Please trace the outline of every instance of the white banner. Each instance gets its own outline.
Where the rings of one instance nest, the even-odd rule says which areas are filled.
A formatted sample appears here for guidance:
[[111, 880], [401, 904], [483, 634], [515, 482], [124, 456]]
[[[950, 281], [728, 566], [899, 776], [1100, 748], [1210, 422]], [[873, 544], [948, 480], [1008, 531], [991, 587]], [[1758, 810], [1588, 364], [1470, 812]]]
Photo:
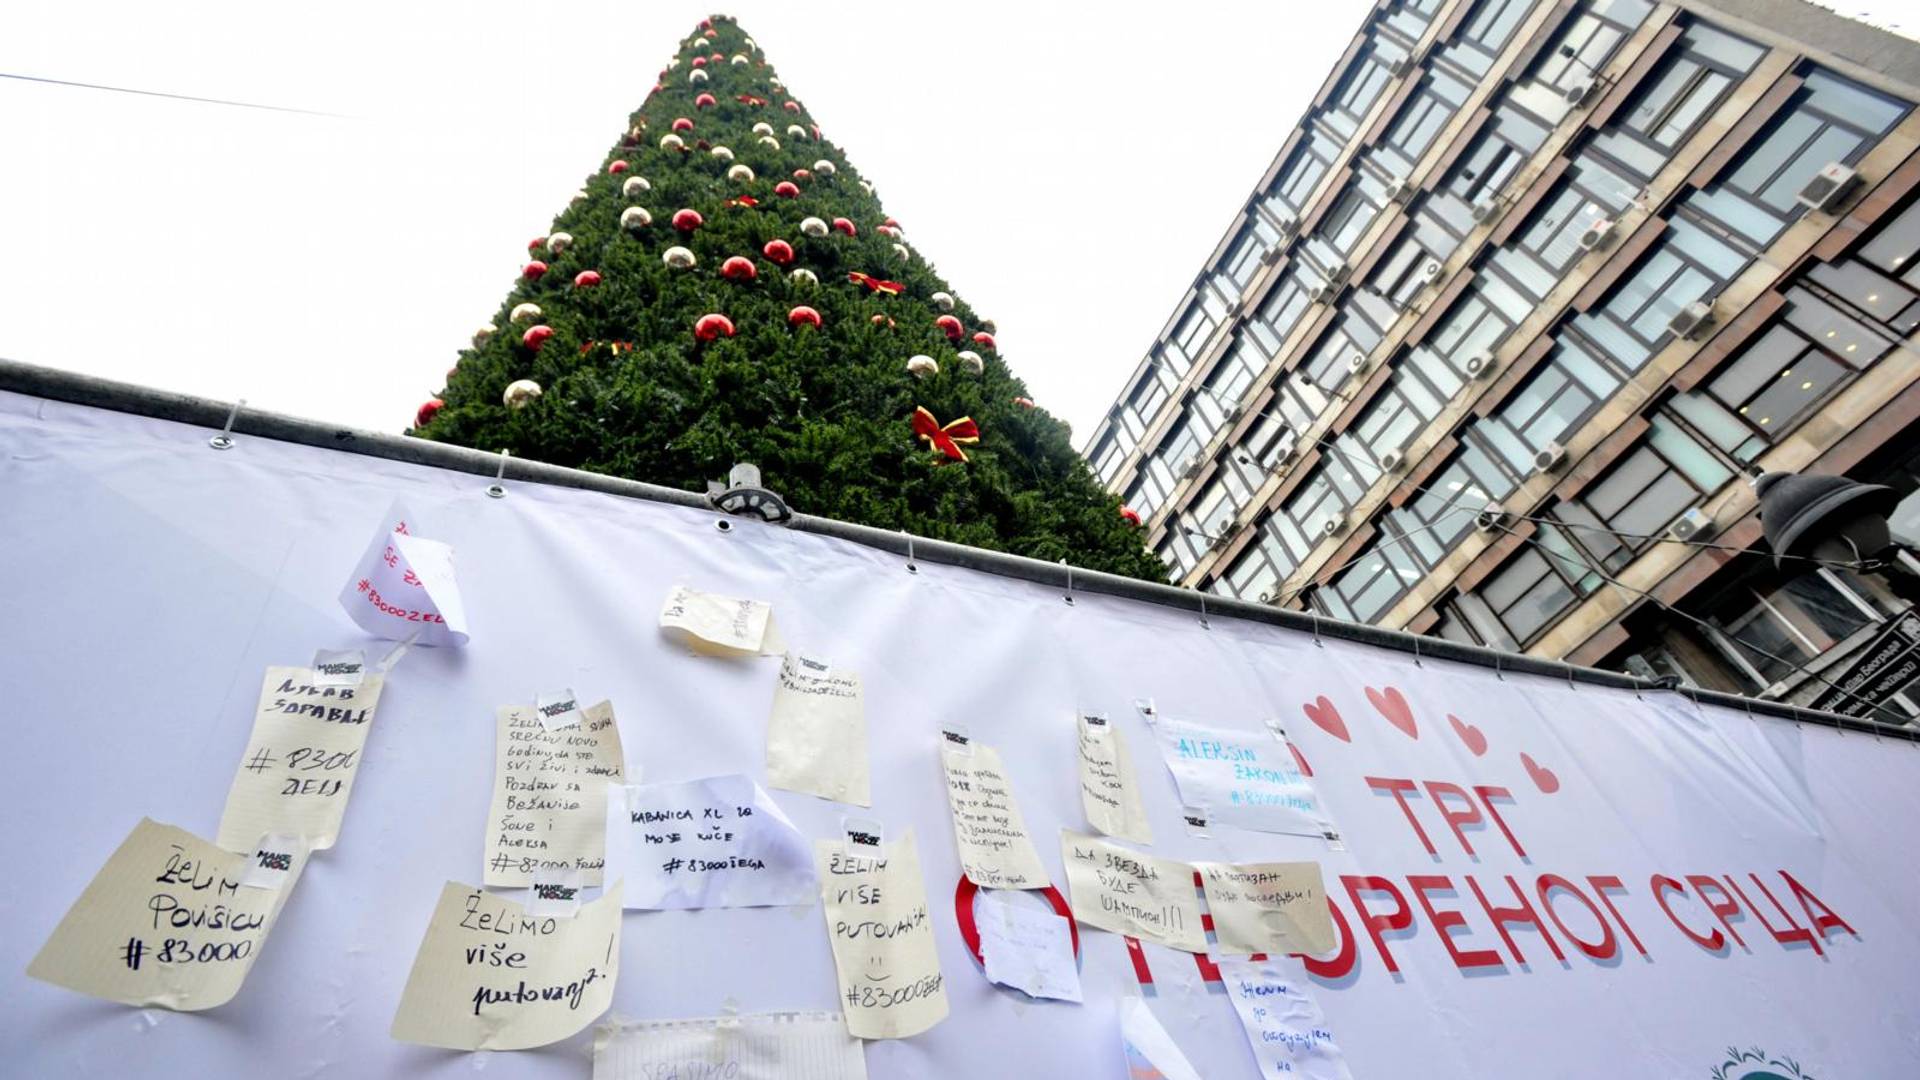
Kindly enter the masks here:
[[[248, 739], [263, 671], [339, 647], [385, 650], [359, 633], [335, 597], [385, 510], [398, 498], [459, 554], [459, 586], [476, 632], [463, 649], [417, 650], [388, 674], [340, 844], [314, 856], [240, 992], [207, 1020], [127, 1010], [18, 976], [0, 1032], [10, 1072], [29, 1077], [130, 1069], [148, 1075], [251, 1077], [302, 1061], [346, 1077], [406, 1077], [467, 1062], [388, 1037], [413, 958], [445, 881], [470, 881], [486, 856], [498, 705], [569, 685], [614, 704], [628, 776], [651, 781], [744, 774], [764, 787], [777, 658], [699, 658], [657, 625], [662, 601], [677, 583], [770, 605], [791, 648], [859, 674], [867, 723], [871, 809], [889, 844], [912, 833], [949, 1014], [924, 1032], [864, 1046], [870, 1076], [1126, 1076], [1122, 1002], [1140, 997], [1199, 1076], [1229, 1080], [1262, 1076], [1225, 981], [1208, 958], [1076, 924], [1082, 1003], [1034, 999], [988, 981], [954, 901], [964, 895], [937, 732], [953, 722], [996, 749], [1046, 876], [1067, 906], [1061, 830], [1087, 835], [1076, 712], [1104, 712], [1128, 742], [1152, 843], [1117, 845], [1178, 864], [1320, 863], [1337, 945], [1310, 962], [1279, 956], [1266, 976], [1308, 997], [1353, 1077], [1892, 1077], [1912, 1071], [1920, 852], [1903, 835], [1920, 816], [1920, 747], [1693, 704], [1448, 664], [1244, 622], [1118, 600], [941, 566], [752, 521], [718, 533], [711, 513], [519, 482], [494, 500], [483, 478], [252, 438], [218, 454], [200, 429], [0, 393], [0, 676], [9, 715], [74, 721], [13, 725], [0, 768], [18, 818], [4, 851], [32, 880], [8, 894], [19, 931], [0, 943], [0, 969], [21, 973], [110, 853], [144, 815], [210, 836]], [[627, 912], [610, 1014], [640, 1020], [845, 1010], [823, 911], [807, 906]], [[1157, 735], [1132, 703], [1150, 697], [1164, 718], [1195, 721], [1259, 748], [1262, 769], [1297, 769], [1345, 847], [1216, 817], [1204, 838], [1190, 834]], [[540, 1052], [491, 1054], [487, 1075], [581, 1080], [593, 1035], [585, 1030]], [[772, 789], [767, 796], [808, 840], [841, 843], [846, 804]]]

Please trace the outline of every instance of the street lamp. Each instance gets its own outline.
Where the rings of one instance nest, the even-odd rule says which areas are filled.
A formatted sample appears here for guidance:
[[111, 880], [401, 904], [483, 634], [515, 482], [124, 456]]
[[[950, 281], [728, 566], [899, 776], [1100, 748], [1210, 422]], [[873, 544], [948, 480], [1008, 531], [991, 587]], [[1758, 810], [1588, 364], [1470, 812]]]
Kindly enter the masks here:
[[1920, 576], [1901, 559], [1910, 550], [1892, 537], [1888, 519], [1902, 497], [1891, 488], [1828, 475], [1767, 473], [1754, 480], [1763, 532], [1773, 550], [1776, 567], [1788, 556], [1806, 557], [1883, 575], [1894, 592], [1909, 602], [1920, 603]]

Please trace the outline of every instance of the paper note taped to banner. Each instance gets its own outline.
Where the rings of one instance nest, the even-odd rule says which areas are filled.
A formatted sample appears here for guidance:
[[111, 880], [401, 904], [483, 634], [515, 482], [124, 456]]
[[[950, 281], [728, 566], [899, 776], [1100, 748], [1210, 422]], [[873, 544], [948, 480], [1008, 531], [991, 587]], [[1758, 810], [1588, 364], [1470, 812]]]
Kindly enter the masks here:
[[1100, 833], [1142, 844], [1152, 844], [1152, 834], [1140, 795], [1140, 789], [1127, 743], [1122, 733], [1102, 714], [1082, 714], [1078, 720], [1080, 779], [1083, 809], [1091, 826]]
[[702, 592], [683, 585], [670, 590], [659, 615], [659, 626], [671, 636], [677, 637], [696, 653], [720, 656], [746, 656], [778, 654], [785, 651], [774, 621], [771, 605], [761, 601], [726, 597]]
[[143, 819], [100, 869], [28, 967], [29, 976], [93, 996], [132, 1005], [198, 1012], [230, 1001], [240, 989], [306, 862], [304, 849], [286, 851], [288, 870], [278, 888], [252, 888], [241, 885], [254, 849], [250, 843], [245, 853], [228, 852], [177, 827]]
[[990, 981], [1022, 991], [1033, 997], [1081, 1002], [1082, 994], [1071, 928], [1067, 919], [1053, 912], [1013, 901], [1006, 893], [979, 892], [974, 906], [984, 969]]
[[871, 806], [868, 742], [861, 684], [858, 675], [843, 668], [830, 668], [813, 659], [788, 653], [778, 673], [767, 737], [767, 778], [770, 786], [864, 807]]
[[488, 822], [483, 885], [516, 887], [530, 885], [538, 871], [572, 868], [581, 872], [581, 885], [601, 885], [605, 854], [607, 785], [624, 780], [622, 745], [610, 702], [603, 701], [584, 710], [585, 722], [550, 730], [534, 708], [507, 705], [497, 710], [495, 787]]
[[839, 980], [839, 993], [850, 1033], [862, 1039], [903, 1038], [928, 1030], [947, 1016], [949, 1005], [939, 964], [913, 832], [909, 829], [878, 858], [850, 856], [838, 840], [815, 841], [824, 912]]
[[520, 903], [450, 880], [443, 888], [413, 964], [390, 1033], [396, 1040], [451, 1049], [515, 1050], [553, 1043], [579, 1032], [607, 1009], [619, 973], [621, 920], [620, 885], [616, 880], [598, 899], [583, 905], [575, 918], [533, 917]]
[[1062, 829], [1061, 843], [1073, 914], [1081, 923], [1193, 953], [1205, 952], [1207, 947], [1191, 865], [1136, 852], [1091, 836]]
[[1316, 1001], [1308, 993], [1305, 982], [1287, 975], [1276, 961], [1221, 959], [1217, 964], [1264, 1080], [1351, 1080], [1351, 1075]]
[[448, 544], [418, 536], [418, 524], [396, 499], [340, 594], [339, 601], [356, 624], [374, 636], [396, 640], [414, 640], [428, 646], [464, 645], [469, 638], [467, 620], [454, 569], [453, 549]]
[[743, 774], [690, 781], [609, 787], [606, 806], [606, 878], [626, 881], [626, 907], [636, 909], [679, 909], [813, 904], [819, 892], [811, 846], [759, 785]]
[[264, 677], [251, 732], [231, 786], [215, 840], [221, 848], [248, 853], [264, 834], [302, 837], [312, 850], [328, 849], [336, 842], [383, 685], [383, 676], [369, 673], [356, 688], [318, 686], [311, 668], [269, 666]]
[[1310, 781], [1302, 773], [1283, 737], [1276, 733], [1248, 734], [1163, 718], [1154, 724], [1163, 754], [1185, 804], [1206, 809], [1210, 823], [1234, 825], [1251, 830], [1326, 838], [1334, 833]]
[[1208, 909], [1213, 919], [1216, 942], [1216, 955], [1248, 955], [1258, 953], [1324, 953], [1333, 949], [1337, 943], [1320, 865], [1315, 861], [1244, 864], [1196, 862], [1193, 867], [1200, 874]]
[[1200, 1076], [1141, 998], [1129, 996], [1122, 1000], [1119, 1011], [1122, 1043], [1128, 1066], [1127, 1080], [1200, 1080]]
[[596, 1033], [593, 1064], [594, 1080], [847, 1080], [867, 1080], [862, 1043], [849, 1033], [841, 1014], [821, 1012], [781, 1012], [693, 1019], [631, 1021], [604, 1026]]
[[997, 749], [975, 741], [960, 743], [950, 736], [942, 738], [941, 747], [955, 838], [965, 877], [984, 888], [1043, 888], [1051, 884], [1031, 839]]

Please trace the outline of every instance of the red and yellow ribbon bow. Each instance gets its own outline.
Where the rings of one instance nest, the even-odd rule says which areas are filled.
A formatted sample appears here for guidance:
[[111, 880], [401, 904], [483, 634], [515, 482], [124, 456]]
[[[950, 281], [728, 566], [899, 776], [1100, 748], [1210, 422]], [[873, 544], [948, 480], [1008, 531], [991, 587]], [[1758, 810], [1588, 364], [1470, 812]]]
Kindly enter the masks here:
[[901, 294], [904, 290], [904, 285], [898, 282], [875, 278], [860, 272], [855, 271], [849, 273], [849, 282], [864, 285], [870, 290], [891, 295]]
[[727, 199], [724, 205], [731, 207], [756, 207], [759, 205], [758, 200], [751, 196], [740, 196]]
[[925, 407], [917, 407], [912, 420], [913, 429], [919, 439], [928, 442], [935, 451], [942, 454], [948, 459], [964, 462], [969, 460], [959, 444], [974, 444], [979, 442], [979, 426], [969, 417], [960, 418], [943, 426]]
[[750, 106], [763, 106], [768, 103], [766, 99], [747, 94], [742, 94], [737, 96], [737, 101]]

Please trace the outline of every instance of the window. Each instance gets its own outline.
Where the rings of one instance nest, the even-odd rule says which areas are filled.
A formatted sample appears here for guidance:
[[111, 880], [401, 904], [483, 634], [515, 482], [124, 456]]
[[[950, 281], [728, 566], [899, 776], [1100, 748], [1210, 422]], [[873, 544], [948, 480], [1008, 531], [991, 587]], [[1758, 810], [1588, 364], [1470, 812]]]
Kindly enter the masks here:
[[1442, 52], [1442, 58], [1458, 66], [1471, 76], [1484, 76], [1490, 71], [1493, 61], [1511, 38], [1515, 30], [1533, 5], [1529, 0], [1480, 0], [1460, 28], [1457, 36]]
[[1256, 537], [1213, 586], [1214, 592], [1268, 604], [1278, 597], [1281, 583], [1293, 567], [1280, 540], [1266, 528], [1263, 521], [1257, 528]]
[[1916, 201], [1882, 227], [1879, 232], [1859, 249], [1856, 257], [1883, 272], [1899, 279], [1908, 286], [1920, 289], [1920, 255], [1920, 201]]
[[1795, 674], [1795, 665], [1807, 663], [1854, 634], [1867, 628], [1892, 610], [1862, 580], [1848, 572], [1819, 567], [1782, 581], [1771, 575], [1758, 576], [1731, 589], [1698, 612], [1718, 631], [1708, 637], [1731, 661], [1751, 690], [1763, 689]]
[[1603, 583], [1603, 577], [1586, 563], [1561, 530], [1543, 523], [1529, 543], [1484, 581], [1476, 592], [1478, 597], [1514, 644], [1525, 648], [1582, 599]]
[[1594, 158], [1583, 157], [1571, 164], [1555, 190], [1539, 204], [1527, 221], [1514, 232], [1507, 245], [1495, 251], [1488, 265], [1522, 292], [1536, 300], [1543, 300], [1585, 252], [1577, 242], [1598, 220], [1620, 220], [1637, 193], [1635, 185]]
[[1502, 105], [1489, 120], [1468, 150], [1459, 157], [1436, 188], [1435, 198], [1452, 202], [1469, 220], [1474, 204], [1491, 202], [1503, 191], [1515, 174], [1544, 142], [1548, 132], [1546, 126], [1510, 105]]
[[1810, 71], [1795, 98], [1745, 150], [1718, 182], [1686, 199], [1686, 207], [1727, 226], [1757, 249], [1767, 245], [1807, 210], [1796, 197], [1820, 169], [1833, 162], [1849, 164], [1856, 160], [1906, 113], [1906, 105], [1818, 69]]
[[1192, 536], [1187, 533], [1180, 522], [1176, 521], [1167, 533], [1156, 553], [1169, 568], [1169, 578], [1177, 582], [1185, 578], [1197, 564], [1204, 545], [1197, 547]]
[[1534, 455], [1551, 443], [1565, 442], [1621, 384], [1621, 380], [1585, 352], [1575, 340], [1562, 340], [1526, 380], [1495, 411], [1469, 429], [1476, 441], [1482, 443], [1512, 472], [1525, 477], [1534, 469]]
[[1266, 366], [1267, 357], [1262, 354], [1254, 340], [1243, 333], [1237, 337], [1226, 353], [1209, 374], [1201, 397], [1210, 398], [1214, 404], [1224, 411], [1229, 412], [1240, 405], [1253, 381]]
[[1414, 239], [1402, 239], [1380, 262], [1363, 288], [1399, 311], [1407, 308], [1425, 287], [1437, 282], [1442, 264]]
[[1310, 127], [1283, 167], [1273, 186], [1261, 204], [1262, 210], [1277, 227], [1289, 227], [1297, 221], [1320, 182], [1343, 149], [1342, 141]]
[[1278, 239], [1278, 232], [1257, 217], [1244, 226], [1219, 263], [1221, 273], [1230, 284], [1232, 295], [1239, 296], [1252, 281], [1264, 257]]
[[1110, 426], [1109, 430], [1096, 445], [1089, 458], [1103, 485], [1111, 485], [1118, 473], [1130, 446], [1123, 444], [1119, 436], [1122, 430], [1115, 426]]
[[1643, 182], [1651, 180], [1734, 86], [1765, 54], [1762, 48], [1697, 21], [1689, 25], [1662, 65], [1646, 78], [1619, 120], [1592, 140], [1591, 147], [1605, 154]]
[[1652, 250], [1601, 305], [1571, 321], [1571, 326], [1595, 342], [1601, 350], [1630, 372], [1639, 370], [1671, 336], [1669, 326], [1676, 315], [1696, 301], [1710, 300], [1749, 263], [1748, 256], [1693, 222], [1676, 218]]
[[1344, 520], [1345, 512], [1361, 498], [1370, 481], [1362, 482], [1363, 472], [1355, 467], [1334, 448], [1329, 448], [1322, 460], [1270, 519], [1270, 525], [1291, 557], [1292, 565], [1297, 566], [1327, 532], [1325, 526], [1329, 520]]
[[1315, 601], [1335, 617], [1361, 622], [1372, 622], [1382, 616], [1422, 578], [1400, 536], [1383, 520], [1377, 538], [1352, 564], [1315, 593]]
[[1196, 294], [1176, 321], [1162, 352], [1176, 374], [1184, 374], [1203, 350], [1212, 333], [1232, 308], [1211, 283], [1202, 281], [1195, 289]]
[[1191, 504], [1186, 516], [1186, 527], [1203, 550], [1215, 544], [1223, 544], [1231, 538], [1238, 515], [1251, 493], [1250, 488], [1232, 469], [1216, 470], [1214, 476]]
[[1471, 88], [1464, 82], [1443, 71], [1429, 71], [1425, 77], [1419, 90], [1409, 97], [1374, 151], [1375, 158], [1394, 175], [1409, 175], [1443, 128], [1465, 102]]
[[1430, 569], [1438, 565], [1455, 543], [1469, 532], [1476, 515], [1492, 503], [1498, 503], [1510, 496], [1517, 485], [1515, 479], [1500, 470], [1482, 448], [1470, 444], [1454, 455], [1445, 467], [1435, 473], [1405, 505], [1391, 513], [1419, 563]]
[[1418, 363], [1434, 373], [1451, 368], [1452, 376], [1446, 379], [1457, 387], [1467, 371], [1466, 363], [1476, 355], [1490, 355], [1515, 327], [1533, 311], [1533, 304], [1499, 277], [1483, 275], [1458, 299], [1424, 342], [1414, 350]]
[[1404, 452], [1430, 420], [1439, 414], [1442, 401], [1418, 380], [1397, 372], [1379, 391], [1350, 429], [1350, 434], [1373, 462], [1381, 465], [1389, 452]]
[[1257, 311], [1243, 324], [1247, 334], [1256, 339], [1262, 351], [1270, 358], [1278, 355], [1286, 339], [1308, 306], [1305, 290], [1297, 274], [1290, 272], [1272, 286]]
[[1401, 0], [1389, 10], [1384, 19], [1385, 27], [1403, 36], [1409, 41], [1419, 40], [1445, 0]]
[[1140, 439], [1168, 399], [1173, 380], [1160, 363], [1150, 363], [1127, 397], [1120, 416], [1121, 422], [1133, 441]]
[[1282, 463], [1294, 447], [1294, 436], [1282, 418], [1270, 407], [1248, 429], [1227, 456], [1228, 467], [1239, 474], [1248, 489], [1258, 489]]
[[1324, 266], [1338, 265], [1344, 262], [1384, 204], [1384, 191], [1374, 192], [1380, 186], [1375, 181], [1363, 188], [1363, 182], [1372, 180], [1363, 174], [1350, 182], [1323, 217], [1315, 234], [1307, 241], [1312, 254]]
[[1572, 534], [1597, 555], [1595, 562], [1613, 571], [1625, 565], [1633, 554], [1653, 544], [1682, 512], [1703, 502], [1705, 497], [1735, 476], [1732, 469], [1666, 417], [1655, 416], [1647, 439], [1615, 463], [1600, 479], [1587, 487], [1573, 504], [1577, 512], [1561, 519], [1588, 530], [1574, 529]]
[[1380, 341], [1380, 332], [1369, 323], [1349, 312], [1342, 314], [1301, 362], [1299, 368], [1310, 380], [1327, 389], [1336, 389], [1349, 375], [1351, 358], [1368, 354]]
[[1883, 274], [1864, 262], [1850, 260], [1837, 264], [1817, 264], [1808, 271], [1807, 280], [1823, 287], [1827, 294], [1890, 329], [1897, 335], [1904, 336], [1920, 328], [1920, 298], [1915, 289]]
[[1650, 15], [1653, 5], [1645, 0], [1589, 0], [1578, 14], [1568, 20], [1550, 49], [1544, 50], [1527, 75], [1510, 90], [1508, 100], [1550, 123], [1556, 123], [1572, 108], [1565, 99], [1569, 89], [1592, 84], [1621, 42]]
[[1375, 35], [1362, 47], [1334, 90], [1322, 115], [1327, 125], [1342, 136], [1351, 138], [1391, 78], [1389, 65], [1407, 55], [1406, 48], [1390, 38]]

